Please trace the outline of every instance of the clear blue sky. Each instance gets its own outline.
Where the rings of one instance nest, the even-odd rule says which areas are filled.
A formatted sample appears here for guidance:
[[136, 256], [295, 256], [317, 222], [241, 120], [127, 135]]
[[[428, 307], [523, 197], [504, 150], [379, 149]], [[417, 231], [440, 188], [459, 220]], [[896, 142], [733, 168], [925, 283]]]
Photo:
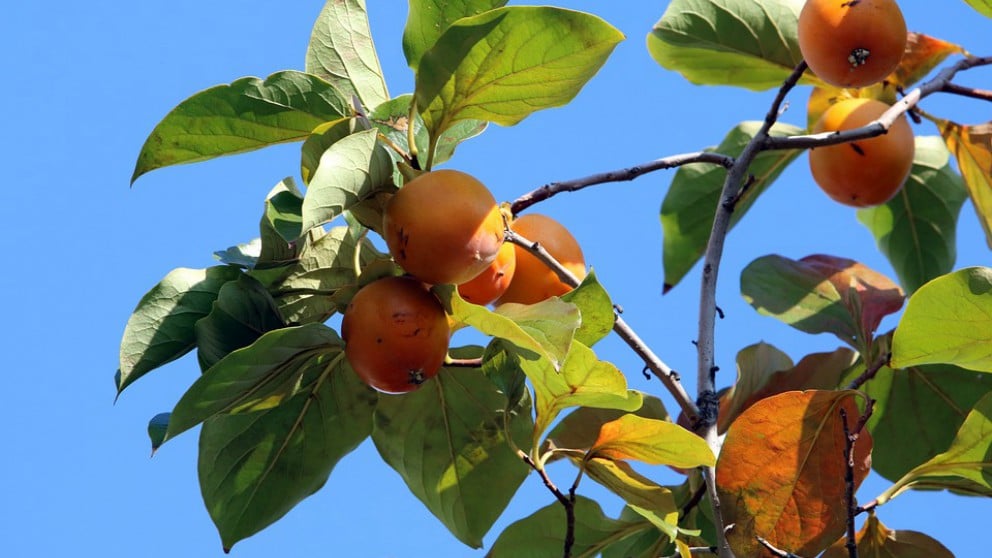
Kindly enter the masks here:
[[[212, 252], [256, 236], [263, 195], [285, 175], [299, 175], [298, 145], [151, 172], [130, 189], [128, 182], [142, 140], [173, 106], [196, 91], [246, 75], [264, 76], [281, 69], [301, 69], [312, 22], [323, 4], [320, 0], [289, 2], [123, 2], [96, 0], [89, 2], [9, 2], [0, 21], [0, 58], [4, 72], [1, 158], [6, 181], [0, 251], [5, 258], [0, 284], [8, 314], [0, 336], [6, 402], [0, 407], [0, 555], [13, 558], [44, 556], [158, 557], [221, 556], [221, 543], [203, 506], [196, 480], [196, 434], [190, 433], [170, 443], [151, 460], [145, 429], [150, 416], [169, 409], [198, 374], [195, 358], [187, 357], [139, 381], [114, 405], [113, 378], [123, 326], [141, 295], [173, 268], [213, 266]], [[647, 55], [643, 38], [664, 10], [665, 2], [561, 0], [558, 5], [594, 12], [621, 29], [628, 38], [571, 106], [537, 114], [512, 129], [495, 127], [460, 148], [450, 165], [477, 175], [503, 200], [550, 181], [574, 178], [716, 144], [737, 121], [763, 118], [773, 94], [694, 86], [656, 66]], [[540, 208], [570, 226], [630, 324], [676, 369], [692, 370], [699, 269], [663, 298], [658, 211], [672, 172], [553, 198]], [[483, 556], [457, 542], [420, 504], [367, 443], [341, 462], [324, 488], [275, 525], [235, 547], [234, 556]], [[805, 157], [795, 162], [730, 236], [718, 299], [727, 316], [717, 329], [721, 386], [731, 382], [735, 351], [764, 339], [798, 359], [808, 352], [835, 349], [834, 337], [803, 335], [750, 309], [739, 296], [737, 274], [750, 260], [772, 252], [795, 258], [815, 253], [844, 254], [892, 276], [892, 271], [851, 209], [833, 204], [810, 182]], [[902, 495], [878, 512], [890, 528], [926, 530], [962, 557], [985, 553], [990, 502], [934, 493]], [[992, 24], [957, 0], [901, 2], [910, 28], [961, 42], [975, 54], [992, 55]], [[399, 44], [407, 4], [400, 0], [371, 0], [373, 33], [392, 94], [407, 92], [413, 83]], [[960, 221], [958, 267], [992, 263], [972, 208], [966, 204]], [[485, 542], [491, 544], [503, 526], [553, 501], [533, 474]], [[942, 98], [926, 101], [927, 110], [975, 124], [992, 120], [992, 104]], [[661, 385], [643, 380], [638, 362], [616, 340], [608, 340], [599, 353], [626, 371], [632, 387], [660, 394]], [[807, 88], [793, 92], [784, 121], [803, 124]], [[967, 73], [964, 83], [992, 88], [992, 71]], [[859, 493], [867, 501], [887, 484], [873, 477]], [[573, 475], [565, 465], [550, 471], [564, 481]], [[921, 125], [917, 134], [935, 134], [933, 126]]]

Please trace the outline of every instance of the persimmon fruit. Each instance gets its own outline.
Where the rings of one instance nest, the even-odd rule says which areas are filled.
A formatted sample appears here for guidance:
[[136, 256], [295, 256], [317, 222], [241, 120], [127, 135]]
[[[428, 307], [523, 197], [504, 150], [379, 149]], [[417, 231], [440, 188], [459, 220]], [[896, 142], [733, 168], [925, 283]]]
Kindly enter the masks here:
[[443, 364], [447, 353], [450, 335], [448, 320], [441, 304], [422, 282], [412, 277], [405, 276], [380, 278], [360, 289], [345, 310], [341, 330], [342, 337], [345, 342], [345, 356], [359, 377], [371, 387], [386, 393], [403, 393], [412, 391], [437, 374]]
[[386, 204], [383, 220], [383, 235], [393, 259], [408, 273], [427, 283], [434, 284], [459, 284], [471, 280], [484, 270], [496, 257], [504, 236], [504, 219], [494, 197], [484, 185], [469, 174], [454, 170], [438, 170], [421, 175], [404, 185]]
[[458, 285], [458, 292], [463, 299], [478, 305], [487, 305], [498, 299], [507, 289], [514, 275], [516, 266], [516, 253], [514, 244], [505, 242], [498, 251], [497, 256], [479, 275], [467, 282]]
[[896, 69], [905, 51], [908, 36], [905, 20], [895, 0], [807, 0], [800, 13], [797, 28], [799, 47], [811, 71], [823, 81], [837, 87], [850, 88], [864, 87], [882, 81]]
[[[495, 304], [513, 303], [532, 304], [546, 299], [552, 296], [560, 296], [572, 290], [571, 286], [561, 280], [555, 272], [525, 248], [515, 245], [516, 268], [509, 286]], [[585, 260], [579, 243], [563, 225], [550, 217], [540, 214], [527, 214], [516, 219], [511, 225], [511, 230], [530, 241], [538, 243], [566, 268], [581, 280], [586, 276]]]
[[[809, 154], [810, 169], [816, 184], [833, 199], [843, 204], [858, 207], [863, 207], [881, 204], [892, 198], [903, 185], [911, 170], [915, 151], [913, 132], [903, 114], [895, 121], [886, 134], [873, 138], [812, 149]], [[823, 114], [813, 129], [814, 133], [849, 130], [862, 127], [879, 118], [889, 107], [880, 101], [860, 98], [842, 100], [830, 106]]]

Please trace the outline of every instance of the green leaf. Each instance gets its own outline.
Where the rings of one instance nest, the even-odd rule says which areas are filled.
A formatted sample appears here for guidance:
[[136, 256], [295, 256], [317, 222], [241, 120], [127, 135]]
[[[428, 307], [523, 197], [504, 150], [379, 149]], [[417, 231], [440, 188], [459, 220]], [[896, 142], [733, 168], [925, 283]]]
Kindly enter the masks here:
[[178, 268], [172, 271], [159, 283], [143, 296], [127, 323], [121, 343], [119, 375], [116, 382], [118, 393], [143, 375], [158, 367], [181, 357], [195, 347], [194, 323], [209, 313], [222, 285], [239, 277], [242, 273], [238, 268], [230, 266], [217, 266], [205, 269]]
[[945, 488], [954, 490], [963, 489], [971, 493], [992, 496], [992, 433], [992, 394], [985, 394], [968, 414], [948, 449], [910, 471], [881, 495], [878, 499], [879, 504], [883, 504], [893, 497], [910, 488]]
[[654, 465], [667, 465], [684, 468], [715, 465], [716, 458], [704, 439], [680, 426], [668, 421], [640, 417], [634, 414], [628, 414], [602, 425], [599, 435], [590, 452], [591, 456], [616, 460], [635, 460]]
[[899, 277], [901, 285], [910, 294], [928, 281], [951, 271], [956, 258], [956, 227], [961, 208], [968, 194], [960, 176], [950, 165], [948, 151], [940, 137], [917, 137], [914, 165], [905, 185], [893, 199], [882, 205], [858, 210], [858, 219], [873, 233], [880, 249], [888, 258]]
[[329, 371], [308, 390], [272, 409], [251, 413], [217, 416], [205, 422], [200, 435], [198, 470], [202, 495], [207, 508], [220, 534], [225, 551], [236, 543], [256, 533], [283, 516], [298, 503], [322, 487], [336, 463], [361, 443], [371, 432], [375, 393], [358, 379], [348, 366], [340, 365]]
[[580, 462], [587, 475], [623, 499], [630, 508], [648, 520], [672, 540], [677, 536], [679, 509], [676, 505], [672, 492], [667, 488], [659, 485], [635, 471], [625, 462], [599, 458], [593, 458]]
[[[628, 411], [587, 407], [579, 407], [567, 415], [553, 428], [547, 437], [554, 442], [554, 447], [574, 450], [585, 451], [593, 447], [598, 438], [603, 425], [627, 415]], [[651, 395], [641, 394], [643, 405], [630, 413], [640, 417], [662, 420], [670, 420], [669, 415], [660, 399]]]
[[802, 331], [809, 333], [831, 333], [861, 352], [866, 353], [882, 317], [900, 310], [904, 298], [901, 289], [887, 278], [857, 262], [843, 258], [821, 255], [808, 256], [796, 261], [775, 254], [756, 259], [743, 270], [740, 280], [742, 296], [760, 313], [774, 317]]
[[153, 457], [158, 448], [164, 443], [169, 423], [170, 413], [159, 413], [150, 420], [147, 429], [151, 443]]
[[[663, 232], [663, 258], [665, 277], [665, 293], [677, 285], [704, 253], [727, 173], [724, 167], [711, 164], [696, 163], [683, 166], [676, 172], [662, 205], [660, 216]], [[755, 178], [735, 207], [731, 220], [731, 228], [743, 217], [761, 194], [776, 180], [779, 175], [801, 152], [797, 150], [764, 151], [756, 157], [748, 171]], [[743, 122], [729, 132], [719, 146], [712, 150], [733, 157], [738, 156], [761, 127], [761, 122]], [[784, 124], [776, 124], [769, 133], [775, 136], [789, 136], [803, 133], [800, 128]]]
[[275, 330], [262, 335], [251, 345], [232, 352], [204, 373], [183, 395], [172, 411], [166, 439], [171, 439], [215, 415], [249, 413], [274, 408], [304, 390], [328, 370], [337, 368], [343, 357], [343, 343], [333, 330], [322, 324], [309, 324], [304, 326]]
[[575, 339], [588, 346], [592, 346], [607, 336], [612, 330], [616, 318], [612, 301], [605, 289], [599, 282], [593, 270], [590, 270], [579, 286], [563, 295], [560, 300], [574, 304], [578, 307], [581, 315], [581, 323], [575, 334]]
[[988, 0], [965, 0], [966, 3], [972, 7], [981, 14], [987, 17], [992, 18], [992, 1]]
[[921, 287], [909, 300], [907, 307], [897, 327], [893, 341], [891, 364], [899, 369], [921, 364], [944, 363], [982, 372], [992, 372], [992, 268], [972, 267], [938, 278]]
[[253, 77], [242, 78], [228, 85], [215, 86], [195, 94], [178, 105], [155, 127], [140, 152], [131, 181], [152, 170], [166, 166], [207, 160], [219, 156], [245, 152], [280, 143], [305, 139], [315, 127], [326, 121], [335, 120], [351, 114], [350, 101], [335, 88], [318, 77], [295, 71], [282, 71], [263, 80]]
[[478, 15], [486, 11], [504, 6], [507, 0], [410, 0], [408, 16], [402, 39], [403, 50], [410, 68], [416, 71], [423, 54], [433, 46], [444, 31], [454, 22], [463, 17]]
[[247, 275], [242, 275], [237, 280], [228, 282], [222, 286], [209, 314], [195, 323], [194, 329], [196, 340], [198, 360], [202, 371], [207, 370], [231, 352], [254, 343], [262, 334], [285, 326], [274, 301], [266, 289], [256, 280]]
[[[561, 558], [563, 550], [566, 526], [565, 509], [559, 502], [555, 502], [508, 526], [500, 535], [487, 554], [487, 558]], [[574, 542], [572, 548], [572, 556], [590, 557], [595, 556], [608, 547], [644, 531], [647, 527], [643, 522], [611, 519], [604, 514], [598, 502], [578, 495], [574, 507]]]
[[297, 256], [296, 242], [302, 234], [302, 210], [303, 198], [291, 177], [287, 177], [271, 190], [266, 198], [263, 215], [260, 222], [260, 238], [261, 246], [255, 267], [269, 267], [288, 264]]
[[416, 76], [416, 102], [433, 139], [457, 121], [467, 119], [485, 120], [508, 126], [517, 123], [535, 111], [567, 104], [599, 69], [623, 36], [620, 32], [597, 17], [584, 13], [549, 7], [513, 6], [488, 11], [476, 16], [460, 19], [445, 30], [434, 46], [423, 55]]
[[475, 548], [482, 547], [482, 538], [502, 512], [526, 476], [528, 469], [508, 443], [506, 426], [517, 444], [525, 444], [532, 429], [528, 399], [524, 399], [511, 411], [507, 411], [507, 400], [477, 368], [444, 368], [434, 379], [413, 392], [399, 396], [381, 396], [376, 411], [373, 439], [383, 459], [401, 475], [409, 488], [460, 541]]
[[257, 238], [248, 242], [229, 247], [224, 250], [215, 251], [214, 255], [220, 263], [245, 269], [251, 269], [257, 264], [261, 250], [261, 239]]
[[383, 75], [372, 38], [364, 0], [327, 0], [313, 27], [306, 55], [305, 71], [331, 82], [348, 99], [356, 95], [366, 107], [373, 107], [389, 98]]
[[332, 220], [353, 205], [372, 196], [379, 190], [392, 185], [392, 162], [385, 149], [377, 142], [377, 130], [367, 130], [352, 134], [336, 142], [325, 151], [307, 189], [302, 208], [302, 229], [305, 231]]
[[357, 131], [357, 118], [342, 118], [334, 121], [327, 122], [313, 129], [310, 135], [305, 139], [301, 148], [301, 174], [304, 184], [310, 183], [323, 155], [333, 144]]
[[706, 85], [732, 85], [754, 90], [763, 90], [779, 86], [803, 58], [798, 46], [797, 29], [798, 15], [804, 3], [800, 0], [673, 0], [646, 39], [649, 53], [662, 67], [679, 72], [692, 83]]

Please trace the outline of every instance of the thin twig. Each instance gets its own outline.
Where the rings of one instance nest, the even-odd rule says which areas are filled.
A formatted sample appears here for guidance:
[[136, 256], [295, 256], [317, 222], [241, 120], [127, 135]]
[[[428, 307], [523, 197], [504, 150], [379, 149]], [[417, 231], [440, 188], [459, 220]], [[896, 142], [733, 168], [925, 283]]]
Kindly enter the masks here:
[[758, 542], [778, 558], [803, 558], [798, 555], [779, 549], [774, 546], [768, 541], [760, 536], [755, 538], [759, 541]]
[[992, 101], [992, 90], [979, 89], [975, 88], [967, 87], [951, 83], [946, 83], [940, 91], [985, 101]]
[[865, 370], [866, 371], [857, 377], [848, 385], [847, 389], [856, 390], [868, 381], [875, 377], [880, 370], [887, 365], [891, 357], [891, 352], [889, 352]]
[[575, 496], [573, 491], [568, 497], [554, 484], [543, 467], [539, 467], [527, 453], [518, 450], [518, 456], [529, 466], [538, 473], [544, 484], [564, 508], [566, 513], [566, 531], [563, 546], [563, 558], [570, 558], [572, 548], [574, 544], [575, 516], [574, 510], [575, 506]]
[[480, 356], [479, 358], [468, 358], [464, 359], [454, 358], [449, 358], [445, 360], [444, 365], [445, 367], [458, 368], [474, 368], [481, 367], [483, 360]]
[[699, 503], [706, 492], [706, 484], [701, 484], [695, 491], [690, 499], [682, 508], [679, 515], [679, 521], [685, 518]]
[[627, 168], [595, 174], [587, 177], [566, 181], [549, 183], [519, 197], [511, 205], [511, 211], [515, 215], [535, 204], [563, 192], [574, 192], [589, 186], [613, 182], [630, 181], [642, 175], [660, 170], [669, 169], [692, 163], [711, 163], [729, 168], [733, 163], [733, 158], [722, 154], [710, 152], [697, 152], [675, 155], [658, 159], [639, 165]]
[[857, 514], [857, 507], [854, 497], [855, 488], [854, 461], [854, 445], [858, 436], [849, 429], [846, 410], [841, 407], [840, 412], [842, 421], [845, 443], [844, 457], [845, 461], [845, 501], [847, 509], [846, 536], [846, 546], [849, 558], [858, 558], [856, 535], [855, 518]]
[[[684, 414], [693, 422], [697, 420], [700, 413], [698, 408], [682, 385], [678, 374], [662, 361], [623, 319], [615, 312], [613, 330], [644, 362], [646, 366], [655, 376], [659, 378], [676, 400]], [[580, 283], [579, 279], [559, 262], [539, 243], [531, 241], [507, 229], [505, 233], [505, 241], [511, 242], [527, 250], [540, 260], [557, 274], [561, 280], [573, 287], [577, 287]]]
[[[717, 554], [717, 547], [690, 547], [689, 549], [690, 555], [694, 556], [713, 555]], [[663, 558], [681, 558], [683, 554], [677, 552], [670, 556]]]

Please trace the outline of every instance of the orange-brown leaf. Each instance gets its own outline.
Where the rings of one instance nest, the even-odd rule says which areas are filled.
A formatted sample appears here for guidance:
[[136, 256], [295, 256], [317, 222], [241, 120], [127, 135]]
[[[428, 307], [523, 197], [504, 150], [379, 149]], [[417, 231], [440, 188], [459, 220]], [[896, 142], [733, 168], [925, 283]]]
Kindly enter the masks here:
[[897, 86], [905, 88], [915, 84], [941, 63], [950, 55], [956, 53], [966, 53], [960, 45], [955, 44], [920, 33], [910, 32], [908, 38], [905, 53], [896, 70], [885, 80]]
[[[913, 531], [891, 530], [879, 521], [873, 513], [868, 518], [856, 537], [859, 558], [953, 558], [953, 554], [942, 544], [929, 536], [919, 532]], [[845, 546], [847, 541], [845, 537], [834, 543], [820, 558], [848, 558], [849, 553]]]
[[992, 122], [980, 125], [966, 126], [947, 121], [936, 121], [943, 137], [949, 149], [955, 156], [976, 211], [985, 231], [987, 243], [992, 247]]
[[[857, 391], [791, 391], [760, 400], [739, 416], [729, 429], [717, 465], [717, 481], [725, 523], [735, 525], [727, 535], [737, 556], [764, 556], [755, 536], [764, 537], [777, 547], [802, 555], [815, 555], [839, 537], [845, 529], [847, 514], [845, 498], [845, 440], [840, 410], [845, 409], [849, 426], [853, 428], [858, 419]], [[872, 441], [865, 429], [855, 445], [855, 483], [859, 486], [869, 472]]]

